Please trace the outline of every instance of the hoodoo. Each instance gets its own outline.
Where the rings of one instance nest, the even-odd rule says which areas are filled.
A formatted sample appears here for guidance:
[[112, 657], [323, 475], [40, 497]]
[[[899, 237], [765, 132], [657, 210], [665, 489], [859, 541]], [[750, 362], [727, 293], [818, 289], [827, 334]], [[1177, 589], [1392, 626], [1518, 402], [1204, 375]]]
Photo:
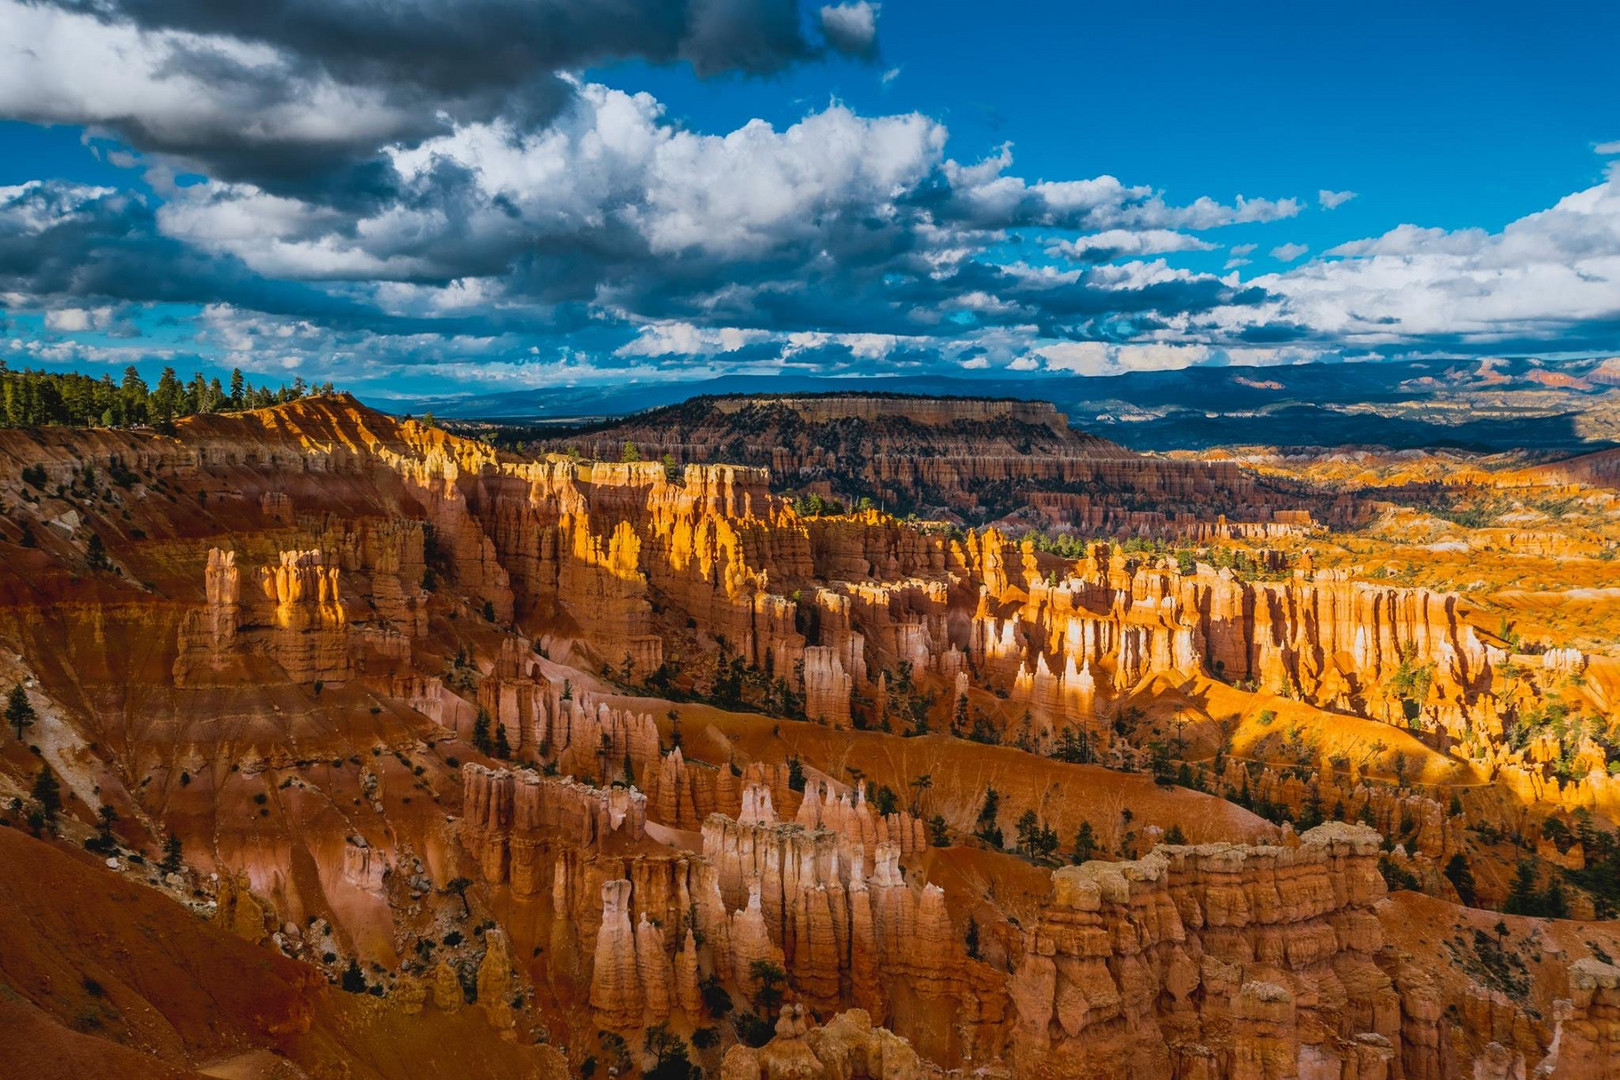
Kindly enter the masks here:
[[[1615, 955], [1609, 821], [1620, 809], [1605, 715], [1620, 689], [1613, 658], [1566, 640], [1536, 648], [1487, 617], [1492, 595], [1358, 570], [1311, 532], [1263, 541], [1158, 532], [1063, 541], [1009, 522], [972, 529], [783, 497], [774, 466], [526, 457], [325, 395], [262, 411], [183, 419], [173, 433], [9, 430], [0, 434], [0, 493], [37, 537], [0, 566], [0, 664], [22, 697], [7, 715], [38, 748], [3, 758], [17, 856], [116, 901], [134, 889], [196, 935], [223, 934], [287, 967], [293, 992], [247, 965], [243, 993], [277, 995], [301, 1019], [246, 1031], [244, 1045], [316, 1069], [331, 1056], [321, 1036], [364, 995], [384, 1029], [406, 1016], [446, 1037], [534, 1048], [535, 1069], [577, 1069], [675, 1039], [718, 1076], [918, 1076], [990, 1068], [1047, 1076], [1439, 1078], [1485, 1075], [1602, 1075], [1615, 1053], [1605, 1027]], [[943, 400], [909, 415], [902, 399], [703, 403], [707, 414], [953, 432], [965, 425], [1021, 425], [1109, 458], [1044, 408]], [[30, 890], [15, 896], [43, 941], [89, 964]], [[47, 983], [22, 983], [40, 1023], [69, 1031]], [[130, 482], [86, 486], [85, 466], [117, 456]], [[154, 984], [143, 999], [176, 1024], [186, 995]], [[157, 1041], [133, 1052], [158, 1063], [190, 1060]], [[92, 974], [116, 1004], [135, 993]], [[244, 1004], [232, 1023], [280, 1014]]]

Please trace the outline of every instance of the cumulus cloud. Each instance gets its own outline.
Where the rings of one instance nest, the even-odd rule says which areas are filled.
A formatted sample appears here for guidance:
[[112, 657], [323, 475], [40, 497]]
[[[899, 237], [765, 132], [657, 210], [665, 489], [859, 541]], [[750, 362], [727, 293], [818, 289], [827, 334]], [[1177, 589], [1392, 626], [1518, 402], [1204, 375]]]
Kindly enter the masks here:
[[1358, 193], [1353, 191], [1335, 191], [1328, 189], [1321, 189], [1318, 193], [1318, 202], [1323, 209], [1332, 210], [1357, 197]]
[[1302, 205], [1294, 198], [1275, 199], [1238, 197], [1227, 205], [1205, 195], [1182, 207], [1170, 203], [1156, 190], [1146, 185], [1126, 185], [1110, 174], [1083, 180], [1029, 182], [1007, 173], [1012, 164], [1011, 148], [1004, 146], [997, 156], [967, 166], [947, 161], [943, 174], [947, 183], [928, 194], [939, 217], [974, 227], [1001, 229], [1024, 227], [1071, 228], [1085, 230], [1128, 229], [1203, 230], [1243, 223], [1270, 222], [1297, 216]]
[[1309, 251], [1309, 246], [1301, 243], [1290, 242], [1271, 248], [1270, 255], [1274, 258], [1284, 262], [1291, 262], [1301, 257]]
[[669, 321], [644, 326], [636, 338], [615, 350], [615, 355], [648, 357], [679, 356], [708, 356], [739, 351], [748, 346], [771, 338], [767, 332], [731, 327], [700, 327], [688, 322]]
[[1211, 358], [1212, 351], [1208, 346], [1193, 344], [1117, 344], [1094, 341], [1058, 343], [1037, 348], [1033, 353], [1043, 361], [1044, 370], [1087, 375], [1106, 375], [1145, 370], [1175, 370], [1205, 362]]
[[[1209, 225], [1273, 211], [1271, 203], [1169, 205], [1151, 188], [1128, 188], [1113, 178], [1032, 185], [1008, 173], [1008, 154], [965, 167], [945, 156], [945, 127], [917, 113], [865, 118], [835, 103], [781, 130], [759, 119], [724, 135], [700, 134], [670, 123], [653, 97], [578, 82], [567, 106], [545, 129], [527, 133], [500, 122], [459, 125], [453, 132], [386, 151], [400, 196], [360, 213], [270, 192], [248, 184], [213, 183], [177, 189], [157, 213], [166, 233], [197, 248], [233, 258], [265, 277], [323, 281], [364, 281], [411, 312], [444, 305], [421, 291], [435, 286], [507, 313], [532, 305], [580, 304], [632, 321], [729, 324], [763, 329], [948, 335], [1020, 321], [1096, 318], [1110, 311], [1175, 313], [1249, 301], [1243, 291], [1210, 276], [1168, 272], [1160, 263], [1051, 278], [984, 258], [1014, 223], [1031, 219], [1112, 222], [1112, 228], [1056, 243], [1055, 250], [1081, 262], [1214, 248], [1210, 242], [1174, 229], [1125, 227], [1123, 221], [1194, 220]], [[966, 323], [946, 319], [951, 311], [972, 316]]]
[[822, 31], [829, 45], [837, 51], [856, 56], [869, 57], [875, 55], [877, 42], [877, 17], [880, 6], [865, 0], [854, 0], [850, 2], [821, 7], [818, 14]]
[[1438, 349], [1519, 347], [1527, 350], [1554, 344], [1564, 349], [1611, 348], [1615, 326], [1620, 325], [1620, 165], [1610, 165], [1606, 182], [1562, 198], [1554, 207], [1517, 219], [1495, 234], [1482, 229], [1445, 230], [1404, 225], [1376, 237], [1339, 245], [1317, 260], [1293, 270], [1255, 279], [1270, 297], [1263, 305], [1213, 319], [1231, 329], [1263, 320], [1290, 325], [1313, 339], [1369, 348], [1416, 344]]
[[1084, 235], [1071, 240], [1059, 240], [1048, 246], [1048, 254], [1085, 262], [1105, 262], [1124, 256], [1139, 256], [1185, 252], [1199, 252], [1213, 250], [1216, 245], [1190, 234], [1166, 229], [1151, 229], [1140, 231], [1113, 229], [1104, 232]]
[[[565, 105], [571, 89], [559, 72], [628, 59], [689, 62], [699, 74], [773, 72], [816, 52], [802, 34], [798, 0], [622, 0], [608, 5], [562, 0], [423, 0], [392, 16], [364, 0], [268, 0], [251, 4], [221, 4], [200, 0], [0, 0], [0, 114], [35, 122], [96, 125], [114, 132], [140, 150], [177, 159], [185, 167], [279, 191], [324, 192], [328, 198], [377, 199], [391, 193], [391, 179], [379, 154], [387, 145], [411, 144], [463, 124], [499, 120], [522, 130], [541, 128]], [[876, 10], [858, 3], [836, 9], [847, 33]]]
[[[951, 158], [945, 125], [919, 112], [868, 117], [835, 102], [784, 125], [759, 120], [711, 133], [673, 121], [659, 101], [570, 74], [627, 59], [687, 63], [700, 75], [770, 72], [829, 52], [876, 57], [878, 5], [862, 0], [805, 9], [795, 0], [618, 0], [612, 5], [556, 0], [421, 0], [403, 15], [360, 0], [271, 0], [247, 7], [194, 0], [0, 0], [0, 116], [90, 127], [115, 139], [107, 160], [145, 168], [154, 195], [49, 181], [0, 189], [0, 297], [56, 336], [121, 333], [131, 305], [193, 305], [196, 348], [291, 369], [304, 362], [351, 380], [466, 368], [488, 382], [776, 368], [1121, 371], [1220, 361], [1234, 350], [1292, 348], [1377, 310], [1372, 297], [1352, 302], [1356, 267], [1409, 259], [1449, 274], [1437, 261], [1503, 258], [1532, 239], [1406, 229], [1335, 249], [1330, 260], [1244, 282], [1238, 273], [1258, 245], [1233, 245], [1222, 276], [1171, 266], [1163, 256], [1216, 250], [1206, 231], [1293, 219], [1304, 205], [1294, 197], [1197, 197], [1185, 202], [1110, 175], [1036, 180], [1017, 175], [1010, 146], [974, 162]], [[1563, 258], [1579, 240], [1574, 225], [1556, 229]], [[1318, 205], [1339, 206], [1354, 193], [1321, 190]], [[1272, 255], [1291, 262], [1307, 249], [1284, 243]]]

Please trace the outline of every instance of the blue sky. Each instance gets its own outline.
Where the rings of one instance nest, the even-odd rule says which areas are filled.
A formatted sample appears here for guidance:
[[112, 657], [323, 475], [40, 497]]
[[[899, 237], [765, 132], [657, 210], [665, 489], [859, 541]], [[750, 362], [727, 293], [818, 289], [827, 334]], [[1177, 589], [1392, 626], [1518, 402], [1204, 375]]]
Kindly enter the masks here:
[[752, 372], [1026, 374], [1435, 355], [1607, 355], [1620, 351], [1620, 118], [1609, 76], [1620, 5], [1366, 2], [1347, 9], [1297, 3], [1116, 5], [619, 0], [580, 8], [562, 0], [425, 0], [406, 13], [356, 0], [272, 0], [250, 7], [184, 0], [0, 3], [0, 354], [14, 366], [242, 368], [261, 377], [333, 380], [377, 398]]

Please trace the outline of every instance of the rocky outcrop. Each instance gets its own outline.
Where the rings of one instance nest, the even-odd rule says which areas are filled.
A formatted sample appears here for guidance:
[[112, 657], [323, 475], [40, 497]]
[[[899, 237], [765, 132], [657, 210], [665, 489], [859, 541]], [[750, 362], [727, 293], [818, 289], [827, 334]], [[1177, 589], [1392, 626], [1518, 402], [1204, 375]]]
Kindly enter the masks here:
[[201, 608], [187, 613], [180, 630], [174, 674], [177, 684], [186, 685], [217, 674], [231, 662], [241, 615], [241, 579], [234, 552], [210, 547], [207, 558], [204, 580], [204, 601]]
[[1620, 966], [1590, 958], [1573, 961], [1569, 970], [1569, 1001], [1559, 1001], [1556, 1032], [1550, 1052], [1536, 1070], [1536, 1076], [1563, 1079], [1620, 1075]]
[[1026, 1053], [1082, 1075], [1102, 1075], [1104, 1061], [1135, 1061], [1156, 1072], [1173, 1060], [1208, 1060], [1217, 1076], [1296, 1077], [1303, 1061], [1334, 1062], [1334, 1076], [1367, 1059], [1385, 1060], [1370, 1035], [1396, 1045], [1402, 1036], [1400, 999], [1374, 959], [1383, 942], [1373, 906], [1385, 889], [1377, 868], [1378, 835], [1370, 829], [1334, 823], [1306, 832], [1298, 847], [1161, 847], [1138, 862], [1087, 864], [1054, 872], [1052, 900], [1009, 984]]
[[605, 882], [602, 888], [602, 920], [596, 935], [589, 1001], [600, 1023], [611, 1029], [631, 1029], [642, 1025], [646, 999], [638, 957], [636, 936], [631, 924], [629, 902], [631, 883], [625, 879]]
[[205, 573], [205, 598], [201, 607], [188, 613], [180, 627], [174, 675], [181, 686], [217, 681], [229, 672], [241, 672], [240, 657], [248, 652], [264, 655], [278, 664], [292, 682], [307, 683], [347, 680], [353, 673], [347, 616], [340, 597], [339, 568], [325, 564], [320, 551], [282, 551], [274, 564], [261, 567], [254, 576], [257, 586], [245, 599], [242, 594], [242, 578], [234, 552], [210, 548]]
[[302, 683], [347, 679], [352, 673], [347, 640], [347, 621], [339, 590], [339, 567], [325, 564], [320, 551], [281, 552], [278, 564], [261, 568], [258, 577], [268, 623], [270, 653], [293, 681]]
[[874, 1024], [862, 1009], [838, 1013], [824, 1026], [813, 1026], [802, 1006], [783, 1005], [776, 1023], [774, 1038], [758, 1049], [739, 1044], [728, 1050], [721, 1067], [721, 1080], [841, 1080], [846, 1077], [863, 1076], [875, 1080], [916, 1080], [942, 1074], [924, 1063], [905, 1040]]
[[837, 727], [847, 726], [850, 721], [850, 703], [853, 680], [846, 672], [837, 651], [828, 646], [814, 646], [803, 649], [803, 663], [804, 711], [807, 716], [819, 722], [829, 723]]
[[[1541, 858], [1576, 870], [1592, 855], [1538, 830], [1539, 807], [1620, 807], [1604, 744], [1585, 721], [1506, 745], [1515, 716], [1500, 681], [1514, 668], [1531, 697], [1558, 685], [1602, 713], [1619, 697], [1611, 660], [1566, 649], [1512, 655], [1459, 597], [1361, 582], [1262, 551], [1247, 574], [1102, 548], [1069, 560], [1003, 535], [906, 524], [877, 511], [804, 517], [772, 493], [763, 468], [524, 459], [348, 404], [316, 402], [262, 417], [202, 417], [175, 438], [85, 432], [86, 445], [146, 446], [147, 496], [123, 496], [133, 534], [119, 538], [116, 514], [98, 523], [128, 574], [86, 574], [71, 531], [99, 512], [88, 500], [15, 560], [41, 579], [4, 578], [0, 621], [56, 704], [34, 735], [76, 795], [65, 833], [83, 839], [89, 791], [118, 803], [122, 841], [175, 828], [202, 883], [218, 870], [218, 919], [253, 941], [356, 958], [404, 973], [396, 993], [423, 1023], [457, 1014], [528, 1044], [533, 1016], [555, 1032], [711, 1027], [703, 992], [714, 978], [741, 1004], [759, 987], [759, 961], [782, 967], [793, 1012], [775, 1053], [736, 1054], [736, 1067], [878, 1074], [897, 1037], [866, 1027], [828, 1057], [808, 1017], [856, 1007], [949, 1067], [1007, 1061], [1028, 1074], [1447, 1078], [1466, 1066], [1505, 1076], [1548, 1049], [1553, 1015], [1563, 1021], [1550, 1069], [1601, 1071], [1612, 1056], [1609, 973], [1576, 965], [1567, 1009], [1543, 1010], [1423, 973], [1369, 918], [1380, 888], [1370, 833], [1332, 825], [1270, 847], [1159, 847], [1142, 860], [1059, 870], [1041, 910], [1045, 868], [966, 837], [989, 780], [1005, 789], [1001, 825], [1029, 806], [1070, 837], [1072, 804], [1141, 790], [1134, 848], [1106, 823], [1108, 851], [1150, 849], [1167, 806], [1219, 806], [1206, 796], [948, 739], [951, 723], [984, 723], [1040, 752], [1068, 725], [1084, 723], [1090, 752], [1117, 767], [1139, 767], [1146, 740], [1105, 723], [1142, 704], [1163, 728], [1166, 699], [1252, 729], [1262, 703], [1332, 730], [1315, 706], [1401, 725], [1415, 707], [1424, 737], [1345, 718], [1369, 743], [1400, 738], [1402, 752], [1469, 755], [1495, 771], [1449, 810], [1450, 792], [1387, 785], [1389, 770], [1319, 749], [1195, 774], [1272, 806], [1366, 818], [1402, 846], [1390, 858], [1448, 897], [1436, 866], [1460, 850], [1478, 860], [1485, 824], [1538, 844]], [[850, 765], [894, 787], [930, 771], [951, 849], [933, 850], [921, 814], [879, 812]], [[449, 944], [445, 884], [476, 873], [478, 914], [501, 922]], [[480, 708], [506, 738], [511, 769], [458, 764]], [[1264, 835], [1238, 808], [1222, 805], [1197, 835]], [[872, 466], [882, 484], [931, 484], [957, 466], [941, 467]], [[58, 483], [75, 483], [60, 433], [38, 454]], [[906, 741], [796, 720], [933, 735]], [[729, 716], [730, 692], [768, 716]], [[1490, 899], [1502, 875], [1479, 872], [1478, 894]], [[33, 778], [12, 771], [5, 785], [24, 794]], [[1161, 486], [1202, 483], [1170, 469]], [[973, 464], [986, 477], [1024, 466]]]
[[632, 843], [645, 835], [646, 797], [632, 788], [616, 787], [604, 790], [584, 785], [569, 777], [551, 779], [528, 771], [492, 770], [470, 763], [462, 765], [463, 793], [462, 844], [479, 863], [485, 880], [493, 884], [510, 882], [515, 894], [533, 895], [544, 891], [550, 861], [558, 848], [589, 851], [600, 850], [616, 837]]

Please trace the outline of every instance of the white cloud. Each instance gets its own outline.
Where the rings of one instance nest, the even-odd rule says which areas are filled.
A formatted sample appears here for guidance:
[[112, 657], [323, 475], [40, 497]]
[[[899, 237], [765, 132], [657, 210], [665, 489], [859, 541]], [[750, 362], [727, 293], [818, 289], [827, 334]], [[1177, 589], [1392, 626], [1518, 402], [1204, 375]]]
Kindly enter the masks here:
[[1597, 144], [1594, 148], [1595, 152], [1601, 155], [1609, 155], [1620, 154], [1620, 140]]
[[1246, 243], [1231, 246], [1229, 250], [1232, 255], [1237, 256], [1246, 256], [1251, 254], [1258, 249], [1258, 244], [1254, 243]]
[[114, 189], [63, 182], [31, 181], [22, 185], [0, 186], [0, 235], [37, 235], [54, 226], [85, 218], [86, 205], [115, 194]]
[[[42, 123], [109, 125], [137, 117], [143, 131], [160, 144], [307, 142], [311, 143], [384, 140], [412, 127], [416, 121], [389, 103], [385, 91], [342, 85], [325, 76], [291, 75], [287, 58], [275, 49], [226, 37], [140, 29], [131, 23], [65, 11], [52, 5], [0, 0], [0, 115]], [[210, 79], [175, 61], [182, 54], [210, 56], [215, 72], [234, 70], [234, 77]], [[286, 88], [271, 101], [264, 101], [259, 91], [266, 80]]]
[[874, 49], [876, 42], [876, 23], [879, 6], [864, 0], [854, 0], [854, 2], [823, 6], [818, 12], [823, 33], [829, 44], [840, 51], [858, 55], [868, 54]]
[[1308, 245], [1290, 242], [1272, 248], [1270, 252], [1272, 257], [1284, 262], [1291, 262], [1301, 257], [1309, 251]]
[[1620, 164], [1614, 164], [1603, 184], [1569, 195], [1550, 208], [1516, 220], [1496, 234], [1479, 228], [1452, 231], [1403, 225], [1380, 236], [1337, 246], [1327, 254], [1338, 258], [1314, 261], [1288, 273], [1258, 277], [1254, 282], [1284, 298], [1280, 308], [1259, 312], [1260, 317], [1281, 316], [1352, 343], [1372, 345], [1436, 335], [1485, 343], [1507, 337], [1526, 336], [1554, 340], [1578, 324], [1620, 319]]
[[68, 307], [46, 311], [44, 321], [47, 329], [59, 332], [70, 333], [93, 331], [105, 331], [114, 325], [117, 315], [116, 309], [109, 306], [94, 308]]
[[651, 357], [712, 355], [736, 351], [752, 343], [768, 340], [772, 337], [765, 331], [728, 327], [699, 327], [687, 322], [671, 321], [644, 326], [637, 337], [615, 351], [615, 355]]
[[1223, 270], [1232, 270], [1253, 263], [1251, 259], [1239, 257], [1235, 257], [1227, 259], [1223, 266]]
[[902, 66], [896, 66], [888, 69], [884, 72], [880, 78], [880, 84], [886, 87], [893, 83], [902, 73]]
[[1318, 193], [1319, 204], [1323, 209], [1332, 210], [1357, 197], [1358, 193], [1353, 191], [1334, 191], [1327, 189], [1321, 189]]
[[1115, 229], [1055, 242], [1046, 248], [1048, 254], [1082, 260], [1104, 260], [1124, 256], [1137, 256], [1184, 252], [1199, 252], [1213, 250], [1216, 245], [1191, 235], [1173, 230], [1153, 229], [1138, 231]]
[[779, 132], [761, 119], [721, 136], [696, 134], [665, 123], [662, 106], [652, 97], [585, 83], [570, 108], [552, 127], [522, 136], [503, 122], [462, 126], [452, 134], [388, 152], [407, 185], [430, 189], [439, 169], [451, 162], [467, 170], [473, 184], [459, 205], [395, 203], [353, 224], [329, 210], [265, 193], [248, 185], [201, 185], [183, 190], [159, 211], [165, 231], [204, 247], [231, 252], [264, 274], [308, 278], [421, 276], [457, 252], [520, 247], [523, 239], [635, 236], [652, 253], [670, 257], [693, 251], [724, 259], [759, 258], [791, 241], [809, 241], [841, 211], [893, 217], [892, 198], [916, 184], [941, 161], [946, 131], [917, 113], [868, 119], [835, 104]]
[[1099, 342], [1062, 342], [1034, 349], [1034, 353], [1042, 359], [1046, 370], [1088, 375], [1103, 375], [1146, 370], [1174, 370], [1201, 363], [1211, 358], [1213, 352], [1208, 346], [1196, 344], [1115, 344]]

